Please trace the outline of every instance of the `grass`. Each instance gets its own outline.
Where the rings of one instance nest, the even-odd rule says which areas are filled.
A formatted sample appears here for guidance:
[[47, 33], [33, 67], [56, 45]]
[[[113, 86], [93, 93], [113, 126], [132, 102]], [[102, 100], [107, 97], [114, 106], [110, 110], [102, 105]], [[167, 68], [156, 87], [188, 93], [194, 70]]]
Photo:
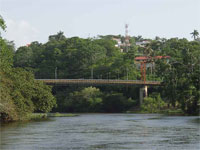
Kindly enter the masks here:
[[162, 110], [161, 113], [169, 115], [187, 115], [180, 109], [165, 109], [167, 110]]
[[34, 120], [32, 121], [36, 120], [40, 120], [45, 119], [47, 118], [47, 114], [45, 113], [30, 113], [32, 114], [27, 115], [25, 120]]
[[15, 121], [19, 122], [23, 122], [36, 121], [44, 121], [49, 119], [49, 117], [73, 117], [78, 116], [77, 114], [73, 114], [61, 113], [30, 113], [22, 117], [18, 120], [12, 121], [2, 121], [2, 122], [6, 123], [13, 122], [17, 122]]
[[76, 114], [62, 113], [55, 112], [57, 113], [49, 113], [48, 112], [47, 117], [74, 117], [79, 115]]
[[[171, 115], [187, 115], [180, 109], [166, 109], [162, 110], [155, 112], [154, 113], [162, 114]], [[139, 109], [135, 109], [137, 110], [126, 111], [126, 113], [134, 113], [139, 114], [137, 113], [142, 114], [146, 114], [151, 113], [153, 112], [144, 111]]]
[[37, 121], [41, 120], [48, 119], [48, 117], [72, 117], [79, 116], [77, 114], [73, 114], [59, 113], [30, 113], [32, 114], [28, 114], [25, 118], [22, 119], [25, 121], [30, 121], [28, 120], [33, 121]]

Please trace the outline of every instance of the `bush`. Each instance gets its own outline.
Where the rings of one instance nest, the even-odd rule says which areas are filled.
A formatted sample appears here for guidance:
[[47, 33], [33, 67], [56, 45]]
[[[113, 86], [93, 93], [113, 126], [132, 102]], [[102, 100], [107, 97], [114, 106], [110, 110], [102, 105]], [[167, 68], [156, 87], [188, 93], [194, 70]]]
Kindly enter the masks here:
[[161, 99], [160, 94], [156, 95], [152, 95], [152, 97], [150, 97], [144, 98], [144, 99], [143, 103], [141, 107], [142, 111], [148, 112], [150, 113], [154, 113], [158, 112], [165, 106], [166, 106], [165, 102]]
[[124, 97], [122, 93], [113, 93], [106, 95], [106, 96], [103, 100], [103, 110], [106, 112], [112, 113], [115, 112], [122, 112], [126, 110], [127, 110], [133, 106], [134, 102], [131, 98], [127, 99], [128, 98]]
[[121, 93], [115, 93], [103, 94], [98, 88], [92, 87], [88, 87], [86, 88], [85, 88], [80, 91], [76, 91], [72, 93], [67, 97], [66, 97], [64, 102], [63, 103], [65, 110], [65, 112], [110, 112], [108, 113], [115, 112], [122, 112], [129, 109], [133, 106], [135, 102], [130, 98], [128, 99]]
[[72, 93], [71, 93], [69, 97], [65, 99], [66, 103], [65, 101], [66, 111], [69, 112], [101, 112], [102, 106], [102, 95], [103, 95], [98, 88], [93, 87], [84, 88], [84, 89], [80, 91], [76, 91]]

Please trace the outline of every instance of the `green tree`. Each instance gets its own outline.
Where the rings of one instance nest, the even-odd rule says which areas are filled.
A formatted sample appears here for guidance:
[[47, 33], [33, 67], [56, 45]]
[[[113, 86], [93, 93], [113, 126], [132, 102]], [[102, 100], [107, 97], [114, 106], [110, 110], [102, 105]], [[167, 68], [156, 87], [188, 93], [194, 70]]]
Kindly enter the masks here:
[[14, 57], [15, 67], [32, 67], [33, 65], [33, 53], [31, 48], [30, 47], [22, 46], [24, 47], [20, 47], [16, 52]]
[[167, 99], [169, 103], [173, 105], [173, 107], [181, 107], [184, 112], [190, 114], [198, 114], [199, 110], [198, 102], [199, 100], [199, 87], [200, 83], [199, 78], [198, 72], [199, 74], [199, 61], [200, 55], [199, 51], [200, 45], [198, 42], [194, 41], [190, 42], [185, 39], [171, 39], [166, 42], [165, 53], [166, 54], [171, 56], [171, 59], [169, 63], [162, 61], [159, 62], [160, 66], [158, 67], [157, 68], [157, 75], [158, 75], [163, 78], [164, 82], [164, 87], [163, 92], [165, 99]]
[[49, 37], [49, 41], [56, 40], [56, 41], [65, 40], [67, 38], [64, 36], [64, 32], [60, 31], [55, 35], [50, 35]]
[[199, 32], [196, 30], [195, 30], [191, 33], [190, 33], [194, 39], [195, 41], [199, 35]]
[[[0, 14], [0, 29], [5, 30], [6, 29], [6, 25], [4, 20]], [[1, 36], [1, 32], [0, 34]]]
[[103, 100], [103, 110], [106, 112], [112, 113], [115, 112], [122, 112], [131, 108], [132, 107], [133, 107], [134, 102], [131, 98], [127, 99], [128, 98], [124, 97], [122, 93], [109, 93], [111, 94], [107, 94], [105, 98]]
[[[12, 42], [7, 42], [9, 41], [4, 40], [0, 37], [0, 78], [1, 85], [0, 86], [0, 115], [2, 120], [10, 121], [17, 120], [21, 120], [25, 119], [28, 114], [37, 111], [47, 112], [51, 110], [56, 104], [56, 100], [55, 99], [51, 93], [51, 88], [46, 85], [45, 85], [40, 81], [35, 81], [33, 74], [23, 69], [17, 68], [13, 68], [13, 49]], [[5, 25], [2, 23], [4, 23], [0, 17], [1, 28], [5, 29]]]
[[99, 89], [98, 89], [94, 87], [87, 87], [89, 88], [84, 88], [84, 89], [80, 91], [76, 91], [72, 93], [71, 94], [69, 98], [70, 99], [66, 99], [66, 110], [72, 112], [101, 112], [102, 108], [102, 94]]
[[160, 94], [156, 94], [158, 95], [153, 95], [146, 98], [144, 98], [144, 101], [141, 107], [142, 110], [147, 112], [152, 113], [160, 112], [166, 105], [166, 103], [161, 99]]

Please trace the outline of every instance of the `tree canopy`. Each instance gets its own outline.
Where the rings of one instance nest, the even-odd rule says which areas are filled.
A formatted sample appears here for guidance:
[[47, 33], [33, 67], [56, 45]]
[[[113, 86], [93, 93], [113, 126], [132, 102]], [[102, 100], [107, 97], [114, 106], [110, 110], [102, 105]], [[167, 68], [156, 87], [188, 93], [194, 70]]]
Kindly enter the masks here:
[[[0, 74], [0, 113], [1, 119], [5, 121], [24, 120], [27, 116], [29, 113], [41, 111], [39, 112], [49, 112], [55, 105], [56, 107], [56, 101], [51, 92], [51, 87], [45, 85], [41, 82], [34, 79], [34, 77], [33, 73], [27, 71], [21, 68], [14, 68], [13, 65], [13, 60], [14, 52], [9, 42], [5, 40], [0, 37], [0, 69], [1, 67]], [[0, 25], [2, 29], [5, 29], [5, 25], [4, 22], [1, 17], [0, 20]]]

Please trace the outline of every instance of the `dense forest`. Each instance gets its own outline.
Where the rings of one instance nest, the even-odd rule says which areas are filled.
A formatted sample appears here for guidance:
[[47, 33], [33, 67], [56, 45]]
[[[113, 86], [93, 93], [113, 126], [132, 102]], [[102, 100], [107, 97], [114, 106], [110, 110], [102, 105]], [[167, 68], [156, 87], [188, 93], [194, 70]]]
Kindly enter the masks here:
[[[169, 61], [161, 59], [154, 60], [154, 67], [147, 67], [147, 80], [156, 80], [164, 82], [162, 87], [153, 87], [149, 88], [149, 96], [145, 100], [141, 109], [151, 112], [156, 112], [164, 108], [171, 108], [176, 109], [180, 108], [185, 114], [199, 114], [200, 100], [200, 92], [199, 88], [200, 82], [199, 78], [200, 70], [200, 42], [198, 36], [198, 31], [194, 30], [191, 34], [194, 38], [192, 42], [184, 38], [182, 39], [174, 38], [168, 39], [156, 37], [155, 39], [144, 39], [140, 36], [129, 38], [130, 44], [125, 46], [116, 46], [116, 38], [124, 44], [125, 37], [121, 35], [110, 35], [84, 39], [79, 37], [75, 37], [67, 38], [61, 31], [54, 35], [50, 35], [47, 43], [41, 43], [34, 41], [26, 46], [22, 46], [15, 50], [13, 43], [6, 40], [1, 37], [0, 42], [1, 88], [1, 97], [0, 110], [1, 116], [8, 116], [15, 119], [15, 115], [19, 117], [22, 113], [29, 112], [47, 112], [52, 110], [56, 112], [121, 112], [133, 109], [139, 107], [139, 90], [137, 86], [100, 86], [96, 87], [82, 86], [74, 86], [70, 85], [65, 87], [54, 86], [51, 93], [51, 87], [33, 79], [110, 79], [137, 80], [141, 79], [140, 69], [133, 59], [138, 56], [147, 56], [151, 58], [155, 56], [171, 56]], [[2, 18], [0, 24], [2, 29], [6, 29]], [[145, 45], [137, 45], [137, 42], [148, 41]]]

